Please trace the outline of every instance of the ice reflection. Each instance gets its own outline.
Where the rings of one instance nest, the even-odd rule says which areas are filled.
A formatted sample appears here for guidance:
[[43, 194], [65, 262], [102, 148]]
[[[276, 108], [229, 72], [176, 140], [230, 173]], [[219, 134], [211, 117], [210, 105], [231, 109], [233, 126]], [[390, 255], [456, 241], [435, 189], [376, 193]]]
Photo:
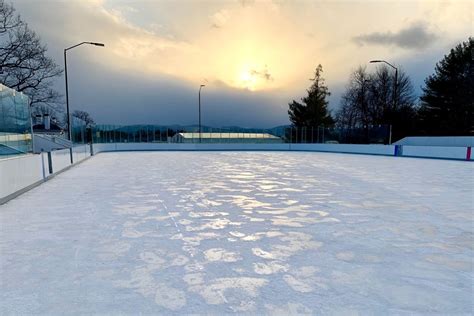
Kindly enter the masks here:
[[[134, 289], [164, 308], [171, 310], [182, 310], [193, 296], [198, 295], [208, 304], [215, 305], [225, 304], [234, 312], [255, 312], [260, 307], [255, 300], [269, 283], [269, 276], [287, 285], [286, 291], [293, 291], [297, 293], [308, 293], [326, 286], [321, 277], [317, 276], [318, 268], [311, 266], [300, 266], [290, 258], [316, 253], [324, 244], [314, 239], [307, 229], [318, 229], [313, 225], [339, 222], [328, 209], [314, 209], [315, 201], [325, 201], [333, 195], [320, 186], [320, 181], [301, 177], [287, 170], [282, 174], [280, 167], [272, 162], [253, 161], [238, 168], [224, 160], [215, 160], [213, 169], [196, 169], [191, 178], [161, 177], [157, 188], [153, 189], [137, 186], [127, 193], [120, 193], [116, 197], [129, 199], [131, 195], [144, 198], [116, 206], [116, 213], [129, 217], [123, 227], [122, 235], [128, 238], [143, 239], [156, 234], [165, 238], [159, 243], [160, 247], [169, 242], [167, 249], [181, 249], [182, 253], [174, 258], [167, 257], [161, 248], [158, 253], [152, 245], [143, 248], [151, 248], [140, 253], [136, 269], [130, 272], [131, 280], [120, 280], [117, 284], [123, 287]], [[172, 286], [163, 275], [152, 272], [160, 270], [167, 273], [182, 274], [184, 284]], [[302, 305], [291, 303], [285, 307], [265, 306], [268, 311], [289, 310], [310, 310]], [[171, 304], [166, 302], [170, 297], [162, 291], [176, 295], [177, 301]]]

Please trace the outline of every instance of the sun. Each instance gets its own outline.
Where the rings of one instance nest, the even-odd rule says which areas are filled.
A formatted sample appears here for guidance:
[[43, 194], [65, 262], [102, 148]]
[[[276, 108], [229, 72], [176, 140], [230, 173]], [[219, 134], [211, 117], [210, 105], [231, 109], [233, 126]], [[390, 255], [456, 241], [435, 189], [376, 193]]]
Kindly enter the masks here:
[[259, 82], [258, 81], [258, 77], [251, 70], [245, 69], [240, 72], [238, 80], [238, 83], [241, 88], [243, 88], [247, 89], [251, 91], [255, 91], [258, 87]]

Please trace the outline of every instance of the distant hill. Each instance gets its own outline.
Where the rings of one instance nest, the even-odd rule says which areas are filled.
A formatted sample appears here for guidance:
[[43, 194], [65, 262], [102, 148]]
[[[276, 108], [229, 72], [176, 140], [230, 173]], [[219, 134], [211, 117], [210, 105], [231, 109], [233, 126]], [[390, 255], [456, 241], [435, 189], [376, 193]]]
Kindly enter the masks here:
[[[96, 125], [96, 129], [103, 129], [119, 131], [144, 130], [164, 130], [169, 129], [174, 131], [178, 131], [197, 132], [200, 126], [196, 125], [181, 125], [177, 124], [171, 125], [162, 125], [140, 124], [121, 126], [105, 125], [101, 125], [100, 124]], [[204, 132], [214, 131], [212, 132], [240, 132], [255, 133], [264, 132], [274, 134], [282, 134], [285, 128], [289, 128], [289, 125], [283, 125], [270, 128], [253, 128], [236, 126], [232, 126], [214, 127], [203, 125], [201, 130]]]

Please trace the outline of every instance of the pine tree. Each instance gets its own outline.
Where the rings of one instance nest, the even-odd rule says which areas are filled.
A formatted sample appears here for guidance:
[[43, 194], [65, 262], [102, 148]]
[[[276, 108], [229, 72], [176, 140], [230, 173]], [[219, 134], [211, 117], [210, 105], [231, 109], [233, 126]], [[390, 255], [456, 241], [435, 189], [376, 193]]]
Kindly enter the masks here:
[[423, 90], [423, 94], [421, 98], [422, 104], [419, 114], [424, 134], [432, 135], [474, 135], [474, 118], [473, 114], [474, 104], [474, 39], [469, 37], [468, 41], [461, 43], [451, 50], [436, 66], [434, 74], [428, 77], [425, 81], [426, 86]]
[[294, 100], [290, 103], [288, 112], [290, 120], [295, 127], [315, 127], [322, 126], [329, 127], [333, 125], [334, 121], [330, 113], [327, 108], [329, 102], [325, 99], [331, 94], [325, 84], [322, 75], [323, 70], [320, 64], [316, 69], [314, 78], [312, 79], [313, 83], [307, 91], [308, 95], [301, 99], [302, 103], [300, 103]]

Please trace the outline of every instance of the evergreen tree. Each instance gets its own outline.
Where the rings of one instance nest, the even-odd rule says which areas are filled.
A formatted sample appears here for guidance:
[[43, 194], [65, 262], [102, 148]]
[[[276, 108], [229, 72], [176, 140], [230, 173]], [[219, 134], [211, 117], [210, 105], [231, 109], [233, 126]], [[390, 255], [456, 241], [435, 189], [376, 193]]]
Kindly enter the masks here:
[[423, 89], [423, 94], [421, 98], [422, 104], [421, 108], [419, 112], [423, 133], [430, 135], [474, 135], [474, 118], [473, 114], [474, 102], [474, 39], [469, 37], [468, 41], [461, 43], [451, 50], [436, 66], [434, 74], [428, 77], [425, 81], [426, 86]]
[[333, 125], [334, 121], [327, 108], [329, 102], [325, 99], [331, 94], [325, 84], [322, 75], [323, 70], [320, 64], [316, 69], [314, 78], [312, 79], [313, 83], [307, 91], [308, 95], [301, 99], [302, 103], [300, 103], [294, 100], [290, 103], [288, 112], [290, 120], [295, 127], [315, 127], [324, 125], [325, 127], [329, 127]]

